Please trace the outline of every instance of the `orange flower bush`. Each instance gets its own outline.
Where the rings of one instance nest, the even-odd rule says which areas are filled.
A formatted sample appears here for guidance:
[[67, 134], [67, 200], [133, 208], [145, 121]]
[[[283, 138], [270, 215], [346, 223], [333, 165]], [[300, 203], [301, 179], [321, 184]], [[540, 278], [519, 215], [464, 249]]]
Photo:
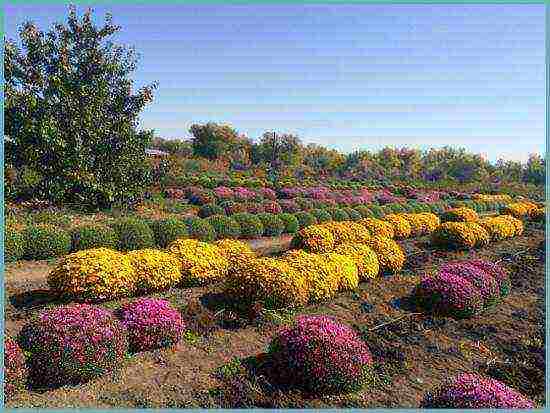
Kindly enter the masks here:
[[447, 211], [442, 215], [441, 220], [443, 222], [473, 222], [478, 221], [479, 218], [477, 212], [470, 208], [463, 207], [451, 209]]
[[376, 254], [379, 263], [380, 271], [385, 272], [396, 273], [402, 269], [405, 261], [405, 255], [403, 250], [399, 245], [399, 244], [392, 239], [381, 236], [372, 236], [366, 243]]
[[412, 229], [411, 225], [408, 220], [404, 218], [402, 214], [389, 214], [384, 217], [384, 220], [388, 222], [393, 225], [394, 232], [395, 238], [400, 239], [409, 238], [412, 233]]
[[393, 239], [395, 236], [393, 225], [390, 223], [379, 219], [373, 218], [365, 218], [358, 221], [358, 223], [362, 225], [373, 235], [377, 235]]

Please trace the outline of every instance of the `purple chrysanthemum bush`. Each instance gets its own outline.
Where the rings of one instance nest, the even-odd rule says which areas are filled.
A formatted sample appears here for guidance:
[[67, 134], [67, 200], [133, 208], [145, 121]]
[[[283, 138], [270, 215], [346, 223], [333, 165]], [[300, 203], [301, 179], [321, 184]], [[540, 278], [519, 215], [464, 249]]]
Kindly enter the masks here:
[[459, 318], [465, 318], [474, 316], [483, 310], [499, 302], [510, 290], [510, 280], [504, 269], [496, 264], [482, 260], [477, 259], [465, 261], [448, 263], [441, 266], [437, 274], [432, 276], [425, 276], [414, 290], [413, 294], [418, 305], [430, 311]]
[[131, 351], [143, 351], [170, 346], [176, 344], [180, 339], [185, 329], [185, 324], [179, 311], [171, 306], [169, 302], [163, 299], [147, 298], [141, 298], [125, 305], [120, 308], [118, 312], [123, 324], [128, 331], [129, 341]]
[[497, 380], [471, 373], [464, 373], [448, 380], [432, 393], [427, 393], [422, 402], [421, 408], [443, 408], [466, 409], [489, 408], [526, 409], [531, 409], [535, 407], [533, 402], [515, 390]]
[[30, 369], [33, 377], [48, 385], [80, 383], [88, 381], [105, 373], [120, 365], [128, 350], [128, 339], [126, 330], [122, 324], [111, 311], [98, 307], [86, 304], [75, 304], [45, 310], [24, 326], [19, 335], [19, 342], [22, 348], [28, 352]]
[[358, 389], [371, 375], [372, 357], [368, 347], [350, 327], [336, 322], [332, 318], [325, 316], [299, 316], [293, 326], [284, 328], [274, 337], [269, 347], [269, 353], [272, 359], [274, 372], [283, 376], [279, 379], [284, 379], [287, 383], [301, 387], [308, 391], [319, 393], [339, 393]]
[[4, 390], [6, 399], [11, 398], [16, 391], [24, 387], [28, 377], [28, 373], [23, 352], [15, 340], [8, 336], [5, 337], [4, 357]]

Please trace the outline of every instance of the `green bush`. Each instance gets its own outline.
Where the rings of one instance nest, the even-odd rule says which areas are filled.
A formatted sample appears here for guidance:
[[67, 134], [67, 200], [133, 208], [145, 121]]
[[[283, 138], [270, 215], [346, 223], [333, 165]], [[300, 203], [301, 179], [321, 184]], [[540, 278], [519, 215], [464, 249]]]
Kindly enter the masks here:
[[329, 208], [327, 211], [329, 212], [332, 218], [332, 220], [337, 221], [345, 221], [350, 219], [349, 215], [348, 214], [344, 209], [340, 208]]
[[248, 213], [239, 213], [232, 216], [241, 226], [241, 238], [257, 238], [262, 236], [264, 231], [263, 225], [260, 219], [256, 216], [252, 214]]
[[206, 219], [209, 224], [213, 227], [217, 235], [217, 239], [234, 238], [239, 238], [241, 235], [241, 227], [238, 221], [231, 217], [228, 217], [224, 215], [213, 215]]
[[272, 237], [279, 236], [284, 232], [285, 228], [285, 223], [274, 214], [266, 213], [262, 213], [257, 215], [257, 216], [261, 221], [263, 225], [264, 229], [263, 235]]
[[294, 214], [294, 215], [298, 221], [299, 227], [299, 229], [301, 229], [311, 225], [318, 224], [317, 220], [313, 214], [306, 212], [298, 212]]
[[344, 210], [348, 215], [350, 220], [353, 221], [357, 221], [363, 218], [359, 211], [358, 212], [355, 208], [347, 207], [348, 208], [344, 208]]
[[207, 220], [196, 217], [187, 217], [185, 221], [190, 238], [195, 239], [206, 242], [209, 242], [215, 240], [217, 235], [213, 227]]
[[353, 208], [358, 212], [359, 212], [362, 218], [369, 218], [374, 217], [374, 215], [370, 208], [364, 205], [360, 205]]
[[162, 248], [165, 248], [173, 241], [180, 238], [189, 238], [189, 233], [187, 224], [181, 220], [176, 218], [166, 218], [168, 219], [153, 220], [149, 225], [153, 232], [156, 244]]
[[114, 249], [118, 247], [119, 242], [117, 234], [113, 229], [105, 225], [97, 224], [90, 224], [88, 225], [83, 225], [70, 230], [71, 242], [71, 251], [77, 251], [94, 248], [103, 247]]
[[327, 222], [332, 220], [330, 213], [323, 209], [313, 209], [309, 212], [316, 218], [319, 224], [320, 223]]
[[393, 213], [395, 214], [407, 212], [406, 211], [402, 204], [396, 203], [390, 203], [384, 206], [389, 210], [389, 213]]
[[377, 205], [372, 205], [371, 204], [370, 209], [374, 217], [379, 219], [383, 217], [384, 216], [384, 212], [381, 206]]
[[155, 245], [154, 237], [154, 233], [144, 220], [134, 217], [126, 217], [122, 218], [119, 218], [114, 221], [110, 225], [118, 235], [119, 241], [118, 248], [122, 251], [129, 251], [141, 249], [150, 248]]
[[225, 209], [218, 205], [211, 203], [209, 204], [204, 205], [199, 209], [198, 214], [198, 216], [202, 218], [206, 218], [215, 215], [225, 215]]
[[284, 233], [294, 233], [298, 231], [299, 227], [299, 223], [297, 219], [293, 214], [285, 213], [279, 213], [281, 214], [277, 214], [278, 218], [283, 222], [285, 226]]
[[24, 239], [25, 247], [23, 258], [31, 260], [41, 260], [64, 255], [70, 252], [71, 245], [71, 237], [67, 232], [57, 227], [49, 225], [29, 225], [21, 232]]
[[5, 262], [12, 262], [20, 260], [24, 256], [25, 250], [25, 239], [23, 235], [19, 232], [14, 230], [9, 229], [5, 231], [4, 242], [4, 256]]

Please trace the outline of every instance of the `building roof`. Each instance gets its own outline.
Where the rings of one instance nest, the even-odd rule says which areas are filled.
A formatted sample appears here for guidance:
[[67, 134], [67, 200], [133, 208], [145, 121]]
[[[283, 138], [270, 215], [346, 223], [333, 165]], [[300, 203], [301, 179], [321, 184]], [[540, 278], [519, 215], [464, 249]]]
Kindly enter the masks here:
[[159, 156], [168, 156], [169, 154], [170, 153], [154, 149], [145, 149], [145, 153], [148, 155]]

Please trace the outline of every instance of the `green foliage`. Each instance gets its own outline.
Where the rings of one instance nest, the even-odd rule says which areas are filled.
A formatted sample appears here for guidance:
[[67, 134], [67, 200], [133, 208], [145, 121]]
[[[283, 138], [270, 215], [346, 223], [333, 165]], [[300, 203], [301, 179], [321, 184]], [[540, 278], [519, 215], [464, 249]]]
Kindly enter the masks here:
[[4, 241], [4, 258], [5, 262], [12, 262], [20, 260], [24, 256], [25, 250], [25, 239], [23, 235], [19, 232], [9, 228], [5, 230]]
[[213, 227], [206, 219], [202, 219], [197, 217], [189, 217], [185, 219], [185, 220], [190, 238], [195, 239], [202, 241], [209, 242], [215, 240], [217, 235]]
[[238, 221], [230, 217], [223, 215], [213, 215], [206, 219], [209, 224], [213, 227], [217, 235], [217, 239], [234, 238], [239, 238], [241, 234], [241, 227]]
[[354, 208], [360, 214], [362, 218], [367, 218], [374, 217], [374, 215], [370, 208], [366, 206], [362, 205], [360, 205]]
[[247, 213], [239, 213], [232, 216], [241, 226], [241, 236], [244, 238], [257, 238], [262, 236], [264, 232], [264, 228], [261, 220], [257, 216]]
[[332, 220], [330, 213], [323, 209], [313, 209], [308, 212], [311, 213], [317, 219], [318, 223], [320, 223], [327, 222]]
[[94, 248], [103, 247], [114, 249], [118, 247], [119, 242], [117, 233], [111, 228], [105, 225], [97, 224], [93, 224], [89, 225], [83, 225], [70, 230], [71, 242], [71, 252]]
[[264, 229], [263, 235], [272, 237], [279, 236], [284, 232], [285, 228], [285, 224], [276, 214], [266, 213], [262, 213], [257, 215], [257, 216], [261, 221], [263, 225]]
[[89, 10], [79, 19], [74, 7], [70, 7], [67, 23], [54, 25], [47, 33], [42, 32], [31, 22], [25, 23], [20, 31], [22, 50], [11, 40], [4, 41], [5, 113], [6, 161], [18, 170], [31, 171], [21, 180], [34, 197], [41, 197], [54, 201], [69, 201], [85, 205], [100, 206], [130, 202], [140, 195], [147, 184], [150, 170], [145, 157], [145, 149], [151, 141], [152, 133], [136, 130], [139, 114], [152, 99], [155, 83], [133, 92], [130, 75], [135, 70], [137, 59], [133, 50], [127, 50], [110, 42], [109, 38], [120, 30], [107, 15], [105, 25], [97, 28]]
[[332, 220], [337, 221], [345, 221], [350, 219], [349, 215], [344, 209], [340, 208], [330, 208], [326, 210], [329, 212], [332, 218]]
[[348, 215], [350, 220], [355, 221], [361, 220], [362, 216], [360, 212], [355, 209], [357, 208], [346, 207], [348, 208], [344, 208], [344, 210]]
[[297, 219], [293, 214], [287, 213], [279, 213], [281, 214], [277, 214], [278, 218], [283, 222], [285, 226], [284, 233], [294, 233], [298, 231], [299, 227], [299, 223]]
[[374, 217], [379, 219], [383, 217], [384, 216], [384, 212], [380, 205], [371, 205], [369, 209], [370, 209]]
[[134, 217], [125, 217], [117, 219], [110, 224], [111, 228], [115, 231], [118, 236], [119, 241], [118, 248], [122, 251], [129, 251], [143, 249], [153, 247], [155, 243], [154, 240], [154, 233], [144, 220]]
[[298, 212], [294, 214], [294, 215], [298, 221], [299, 227], [299, 229], [301, 229], [311, 225], [317, 224], [318, 222], [315, 216], [310, 213], [306, 212]]
[[49, 225], [29, 225], [22, 232], [25, 245], [25, 250], [23, 258], [30, 260], [42, 260], [67, 254], [70, 250], [71, 246], [71, 237], [67, 232], [57, 227]]
[[223, 158], [228, 158], [233, 161], [237, 161], [242, 163], [246, 163], [250, 149], [250, 142], [244, 137], [238, 135], [237, 131], [228, 125], [221, 125], [211, 122], [204, 125], [194, 124], [190, 127], [190, 133], [194, 136], [191, 141], [194, 154], [198, 156], [213, 160]]
[[187, 224], [181, 220], [176, 218], [167, 218], [165, 219], [155, 220], [150, 223], [149, 226], [153, 231], [156, 244], [162, 248], [165, 248], [173, 241], [180, 238], [188, 238], [189, 234]]
[[202, 218], [206, 218], [215, 215], [225, 215], [225, 209], [218, 205], [213, 203], [209, 203], [209, 204], [204, 205], [200, 208], [198, 212], [198, 216]]

